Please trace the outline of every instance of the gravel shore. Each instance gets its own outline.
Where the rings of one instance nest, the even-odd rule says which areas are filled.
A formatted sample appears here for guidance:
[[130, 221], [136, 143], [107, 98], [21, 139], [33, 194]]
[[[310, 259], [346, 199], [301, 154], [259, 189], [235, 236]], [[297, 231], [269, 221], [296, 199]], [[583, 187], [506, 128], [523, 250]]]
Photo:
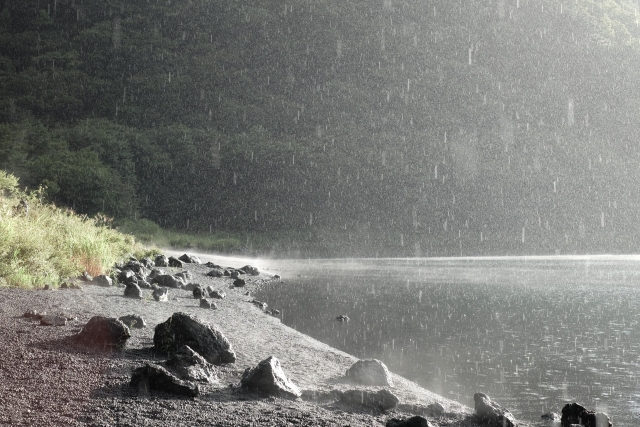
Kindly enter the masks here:
[[[364, 388], [347, 382], [343, 377], [346, 370], [357, 358], [321, 343], [282, 324], [278, 318], [266, 314], [250, 302], [252, 290], [273, 278], [269, 275], [249, 276], [245, 288], [234, 288], [230, 279], [207, 277], [208, 267], [190, 264], [186, 267], [194, 276], [192, 282], [211, 286], [227, 293], [227, 298], [217, 301], [218, 310], [202, 309], [189, 291], [171, 289], [169, 302], [154, 302], [150, 290], [143, 290], [143, 300], [124, 298], [122, 288], [83, 285], [83, 289], [29, 290], [0, 288], [0, 344], [3, 353], [0, 364], [0, 424], [22, 426], [172, 426], [177, 425], [202, 426], [384, 426], [388, 419], [422, 414], [427, 405], [437, 402], [445, 408], [444, 415], [426, 417], [433, 426], [476, 426], [473, 411], [469, 408], [430, 392], [401, 377], [394, 375], [394, 386], [389, 389], [401, 400], [398, 408], [386, 413], [343, 405], [328, 397], [331, 391]], [[189, 313], [218, 326], [232, 344], [237, 354], [237, 363], [218, 366], [219, 383], [201, 387], [201, 394], [194, 399], [153, 392], [144, 395], [129, 387], [131, 371], [146, 362], [162, 363], [166, 358], [153, 352], [153, 328], [178, 311]], [[73, 338], [92, 316], [117, 317], [135, 313], [145, 318], [148, 327], [134, 330], [125, 350], [117, 353], [105, 353], [76, 344]], [[264, 397], [238, 387], [243, 370], [272, 355], [277, 357], [289, 378], [304, 391], [302, 400]], [[55, 314], [62, 313], [74, 319], [65, 326], [41, 326], [39, 322], [21, 316], [28, 310]]]

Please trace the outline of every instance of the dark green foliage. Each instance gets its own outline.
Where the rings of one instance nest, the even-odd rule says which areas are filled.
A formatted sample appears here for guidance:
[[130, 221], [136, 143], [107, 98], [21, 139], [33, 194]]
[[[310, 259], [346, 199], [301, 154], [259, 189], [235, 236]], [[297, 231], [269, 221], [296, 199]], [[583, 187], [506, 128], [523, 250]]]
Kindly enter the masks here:
[[442, 254], [619, 251], [635, 250], [640, 235], [634, 229], [640, 199], [633, 189], [639, 163], [637, 93], [640, 34], [633, 2], [596, 0], [561, 4], [551, 0], [489, 1], [396, 0], [335, 2], [294, 0], [288, 2], [204, 0], [186, 2], [67, 0], [4, 0], [0, 6], [0, 166], [20, 176], [23, 184], [33, 187], [45, 184], [49, 198], [85, 213], [102, 212], [122, 218], [147, 218], [160, 225], [187, 231], [229, 230], [325, 232], [343, 237], [347, 245], [372, 247], [369, 253]]

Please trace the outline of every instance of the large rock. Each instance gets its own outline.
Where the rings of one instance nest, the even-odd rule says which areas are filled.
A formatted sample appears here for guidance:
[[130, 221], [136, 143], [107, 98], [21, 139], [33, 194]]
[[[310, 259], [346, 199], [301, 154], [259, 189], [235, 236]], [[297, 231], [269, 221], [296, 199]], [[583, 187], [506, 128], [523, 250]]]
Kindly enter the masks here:
[[179, 348], [164, 364], [175, 372], [179, 377], [185, 380], [191, 381], [212, 382], [217, 381], [217, 375], [215, 367], [194, 351], [190, 347], [185, 345]]
[[575, 424], [586, 427], [611, 427], [612, 425], [607, 415], [603, 413], [598, 413], [588, 410], [580, 404], [574, 402], [566, 405], [562, 408], [561, 427], [567, 427], [573, 424]]
[[114, 284], [113, 283], [112, 279], [108, 276], [104, 275], [98, 275], [100, 276], [95, 276], [91, 282], [90, 281], [91, 284], [103, 287], [110, 287]]
[[76, 339], [83, 344], [106, 350], [121, 350], [126, 346], [126, 342], [131, 336], [129, 328], [120, 320], [113, 318], [108, 318], [101, 316], [93, 316], [83, 328], [76, 336]]
[[517, 424], [515, 417], [506, 409], [490, 399], [490, 397], [483, 393], [474, 393], [475, 410], [478, 417], [485, 423], [498, 427], [515, 427]]
[[272, 356], [262, 361], [255, 367], [251, 369], [247, 369], [244, 373], [241, 380], [241, 386], [249, 388], [270, 395], [293, 398], [297, 398], [301, 396], [301, 392], [299, 388], [289, 380], [284, 373], [280, 364], [277, 358]]
[[156, 283], [160, 286], [163, 287], [179, 289], [184, 286], [183, 280], [168, 274], [163, 275], [158, 275], [153, 279], [152, 283]]
[[137, 283], [128, 283], [124, 291], [124, 296], [130, 298], [140, 299], [142, 298], [142, 294], [141, 289]]
[[130, 386], [146, 393], [150, 390], [156, 390], [168, 393], [194, 397], [199, 394], [199, 389], [197, 385], [188, 381], [181, 380], [162, 367], [151, 363], [148, 363], [143, 366], [138, 368], [133, 372], [130, 383]]
[[363, 359], [356, 362], [347, 370], [345, 376], [353, 382], [364, 385], [379, 386], [393, 386], [393, 382], [389, 371], [385, 364], [379, 360], [375, 359]]
[[385, 389], [376, 391], [364, 390], [350, 390], [340, 393], [340, 402], [352, 406], [363, 406], [382, 411], [386, 411], [395, 408], [399, 401], [399, 399], [392, 393]]
[[168, 265], [171, 267], [176, 267], [183, 268], [184, 266], [184, 262], [179, 259], [172, 256], [168, 258]]
[[186, 263], [200, 264], [202, 263], [200, 259], [196, 256], [190, 255], [185, 253], [181, 256], [178, 259]]
[[155, 259], [155, 266], [158, 267], [169, 267], [169, 263], [168, 259], [165, 255], [161, 254], [159, 255], [157, 255]]
[[238, 278], [234, 280], [233, 284], [237, 287], [243, 287], [246, 285], [246, 281], [244, 279]]
[[427, 419], [421, 416], [416, 416], [404, 419], [393, 418], [387, 421], [386, 427], [431, 427]]
[[166, 354], [172, 354], [178, 349], [184, 345], [188, 346], [205, 358], [208, 362], [216, 364], [225, 363], [233, 363], [236, 359], [235, 353], [230, 343], [222, 333], [216, 328], [192, 315], [178, 312], [173, 314], [167, 321], [156, 326], [154, 336], [154, 346], [156, 350]]

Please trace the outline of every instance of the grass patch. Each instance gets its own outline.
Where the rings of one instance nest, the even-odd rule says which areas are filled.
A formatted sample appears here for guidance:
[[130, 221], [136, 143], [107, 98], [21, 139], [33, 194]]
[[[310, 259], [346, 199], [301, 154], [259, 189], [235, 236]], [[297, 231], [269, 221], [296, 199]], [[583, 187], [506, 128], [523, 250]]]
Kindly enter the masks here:
[[42, 191], [26, 193], [18, 190], [18, 179], [0, 170], [0, 286], [13, 286], [29, 288], [38, 287], [45, 284], [56, 285], [63, 279], [77, 276], [85, 270], [92, 275], [104, 274], [118, 261], [130, 255], [139, 257], [154, 254], [156, 250], [145, 248], [136, 242], [133, 236], [121, 233], [111, 228], [109, 218], [102, 216], [91, 218], [79, 215], [68, 209], [62, 209], [47, 203], [43, 203], [41, 199]]

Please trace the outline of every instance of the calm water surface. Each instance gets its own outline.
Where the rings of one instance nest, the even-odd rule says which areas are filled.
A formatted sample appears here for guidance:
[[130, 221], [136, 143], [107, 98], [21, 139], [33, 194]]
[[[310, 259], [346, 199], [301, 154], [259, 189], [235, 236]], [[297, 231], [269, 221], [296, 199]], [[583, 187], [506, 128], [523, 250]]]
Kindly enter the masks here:
[[[429, 259], [401, 259], [274, 261], [264, 262], [263, 267], [282, 276], [284, 281], [270, 284], [255, 297], [282, 311], [282, 321], [304, 333], [361, 358], [380, 358], [393, 371], [417, 382], [426, 388], [473, 407], [473, 393], [483, 391], [524, 420], [535, 421], [545, 412], [559, 412], [565, 403], [573, 401], [609, 414], [615, 426], [630, 426], [639, 423], [640, 401], [639, 369], [640, 363], [640, 257], [622, 257]], [[351, 321], [342, 323], [334, 319], [339, 314], [347, 314]]]

